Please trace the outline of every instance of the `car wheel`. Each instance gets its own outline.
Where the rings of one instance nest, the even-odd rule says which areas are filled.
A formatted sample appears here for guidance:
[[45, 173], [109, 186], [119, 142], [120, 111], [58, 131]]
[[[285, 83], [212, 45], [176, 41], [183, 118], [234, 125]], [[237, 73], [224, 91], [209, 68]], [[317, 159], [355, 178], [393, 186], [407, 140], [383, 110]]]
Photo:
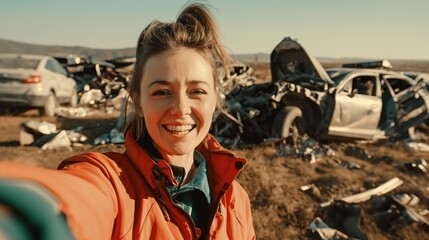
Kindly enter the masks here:
[[49, 96], [48, 96], [44, 105], [39, 111], [40, 115], [49, 117], [53, 117], [55, 115], [55, 111], [57, 107], [57, 103], [56, 98], [53, 92], [50, 92]]
[[78, 104], [78, 95], [76, 90], [73, 90], [73, 93], [71, 97], [70, 96], [69, 106], [72, 107], [76, 107]]
[[297, 144], [300, 137], [302, 135], [305, 133], [305, 128], [304, 121], [302, 117], [302, 112], [300, 108], [293, 106], [288, 106], [278, 112], [273, 122], [273, 136], [284, 139], [286, 144]]

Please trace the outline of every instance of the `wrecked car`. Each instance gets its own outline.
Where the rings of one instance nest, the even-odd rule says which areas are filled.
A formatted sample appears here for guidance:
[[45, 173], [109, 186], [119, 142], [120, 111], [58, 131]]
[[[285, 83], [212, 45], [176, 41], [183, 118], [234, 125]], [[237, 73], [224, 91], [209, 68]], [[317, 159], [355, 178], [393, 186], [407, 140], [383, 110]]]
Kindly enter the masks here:
[[403, 74], [411, 78], [415, 81], [417, 82], [420, 81], [424, 81], [426, 85], [426, 87], [429, 91], [429, 73], [417, 72], [403, 72]]
[[299, 136], [306, 134], [318, 139], [331, 138], [364, 139], [398, 138], [407, 134], [408, 129], [428, 119], [429, 113], [429, 95], [423, 81], [415, 82], [405, 75], [386, 69], [390, 63], [386, 61], [378, 61], [346, 65], [341, 68], [326, 71], [317, 59], [307, 53], [298, 42], [289, 38], [285, 38], [274, 49], [271, 54], [271, 64], [272, 82], [255, 84], [251, 86], [240, 86], [233, 90], [226, 96], [225, 107], [227, 114], [220, 114], [216, 116], [212, 132], [222, 142], [230, 147], [238, 146], [242, 143], [249, 144], [265, 142], [274, 139], [278, 139], [295, 142]]
[[67, 65], [68, 70], [73, 73], [73, 77], [77, 83], [79, 91], [79, 95], [81, 96], [87, 91], [91, 89], [96, 89], [100, 91], [102, 95], [105, 99], [110, 99], [116, 97], [121, 91], [121, 90], [126, 88], [128, 83], [128, 78], [122, 74], [116, 71], [115, 65], [111, 63], [105, 62], [81, 62], [83, 63], [71, 64]]
[[253, 68], [243, 63], [235, 62], [229, 66], [229, 72], [228, 76], [220, 65], [217, 66], [218, 76], [220, 83], [220, 89], [223, 94], [227, 94], [231, 92], [235, 88], [239, 86], [246, 86], [253, 85], [256, 79], [253, 75]]
[[42, 55], [14, 54], [0, 54], [0, 104], [2, 109], [13, 109], [17, 108], [30, 109], [34, 108], [39, 110], [40, 115], [44, 115], [50, 117], [55, 115], [55, 110], [58, 104], [67, 104], [72, 106], [76, 106], [78, 100], [76, 83], [68, 74], [58, 61], [50, 56]]

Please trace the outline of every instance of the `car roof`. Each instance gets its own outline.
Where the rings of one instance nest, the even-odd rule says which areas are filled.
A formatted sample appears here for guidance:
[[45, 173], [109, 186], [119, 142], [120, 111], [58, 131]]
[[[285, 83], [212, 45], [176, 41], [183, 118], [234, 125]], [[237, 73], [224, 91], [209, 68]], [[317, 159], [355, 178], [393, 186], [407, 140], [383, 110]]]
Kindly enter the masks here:
[[403, 74], [398, 72], [388, 70], [378, 69], [357, 68], [329, 68], [325, 70], [328, 71], [335, 71], [343, 73], [360, 72], [376, 73], [380, 74], [397, 75], [408, 77]]

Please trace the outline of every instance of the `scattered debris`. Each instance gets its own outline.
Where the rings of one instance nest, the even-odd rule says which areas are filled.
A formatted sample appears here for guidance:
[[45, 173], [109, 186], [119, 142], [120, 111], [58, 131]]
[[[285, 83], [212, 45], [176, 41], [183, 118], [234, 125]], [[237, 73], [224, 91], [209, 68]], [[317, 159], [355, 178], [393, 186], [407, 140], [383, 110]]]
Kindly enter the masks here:
[[428, 170], [427, 169], [428, 164], [427, 163], [425, 159], [421, 158], [416, 158], [413, 162], [402, 164], [397, 165], [402, 169], [408, 172], [411, 172], [417, 174], [426, 174]]
[[75, 144], [80, 143], [84, 143], [87, 141], [87, 137], [83, 134], [79, 132], [82, 128], [77, 128], [73, 130], [57, 130], [56, 125], [45, 121], [29, 121], [20, 125], [20, 131], [19, 136], [21, 145], [30, 146], [35, 146], [40, 148], [43, 150], [50, 150], [61, 147], [69, 147]]
[[61, 130], [59, 131], [51, 134], [45, 135], [37, 139], [32, 145], [32, 146], [36, 146], [42, 149], [43, 150], [50, 150], [62, 147], [69, 147], [71, 146], [71, 142], [65, 130]]
[[279, 156], [287, 156], [300, 157], [304, 160], [310, 163], [315, 163], [319, 161], [324, 157], [330, 157], [335, 156], [335, 151], [330, 148], [329, 146], [321, 144], [317, 141], [307, 135], [301, 137], [300, 136], [295, 140], [291, 142], [292, 144], [282, 141], [277, 140], [276, 149], [276, 154]]
[[410, 152], [416, 151], [425, 152], [429, 152], [429, 145], [425, 143], [421, 142], [407, 141], [403, 141], [403, 144], [405, 149]]
[[253, 75], [253, 68], [245, 64], [236, 62], [229, 67], [230, 71], [228, 76], [224, 73], [223, 68], [219, 67], [218, 68], [218, 76], [220, 80], [221, 84], [220, 83], [220, 88], [223, 93], [223, 94], [227, 94], [237, 87], [240, 86], [248, 86], [253, 85], [256, 79]]
[[[349, 203], [356, 203], [368, 200], [369, 199], [374, 195], [381, 195], [391, 191], [396, 188], [402, 185], [403, 181], [396, 177], [375, 188], [353, 195], [341, 198], [340, 200]], [[325, 202], [320, 205], [322, 207], [326, 207], [330, 205], [331, 205], [334, 200], [330, 200], [332, 201]]]
[[350, 238], [346, 239], [354, 239], [367, 240], [368, 238], [367, 234], [360, 229], [362, 211], [360, 207], [355, 204], [351, 204], [340, 200], [336, 200], [328, 207], [322, 209], [323, 217], [330, 227], [337, 229], [341, 232], [345, 234]]
[[307, 193], [308, 194], [312, 197], [317, 201], [319, 201], [320, 200], [322, 195], [319, 188], [316, 185], [312, 184], [307, 184], [309, 185], [304, 185], [300, 187], [300, 190]]
[[352, 162], [346, 161], [342, 161], [338, 159], [335, 159], [334, 161], [344, 168], [349, 169], [360, 169], [361, 167], [360, 165]]
[[[418, 203], [417, 197], [411, 197], [411, 200], [407, 201], [402, 196], [399, 200], [397, 196], [384, 196], [373, 200], [371, 203], [373, 207], [373, 217], [389, 231], [398, 229], [404, 226], [408, 223], [415, 222], [423, 223], [427, 227], [429, 227], [429, 221], [422, 215], [411, 207]], [[420, 211], [424, 214], [425, 211]], [[410, 202], [414, 200], [414, 202]]]
[[82, 92], [81, 95], [79, 102], [80, 105], [92, 105], [100, 103], [106, 100], [103, 93], [100, 89], [89, 89]]
[[402, 193], [394, 195], [395, 199], [400, 203], [404, 205], [413, 206], [417, 205], [420, 201], [420, 199], [415, 195], [413, 194]]
[[347, 235], [335, 229], [329, 227], [321, 218], [317, 217], [310, 224], [308, 228], [311, 232], [316, 233], [317, 233], [319, 238], [323, 240], [333, 240], [350, 239]]
[[365, 160], [369, 160], [372, 159], [372, 156], [367, 149], [365, 149], [358, 147], [352, 147], [348, 146], [345, 150], [345, 154], [351, 156], [357, 157], [357, 158]]
[[116, 128], [112, 128], [109, 133], [105, 133], [95, 139], [93, 144], [96, 145], [100, 145], [112, 143], [113, 144], [123, 144], [125, 141], [123, 134]]
[[85, 143], [88, 139], [89, 138], [85, 135], [81, 133], [80, 133], [78, 129], [73, 129], [75, 130], [66, 130], [67, 135], [69, 139], [72, 144], [73, 145], [77, 143]]
[[56, 132], [57, 130], [56, 126], [55, 124], [44, 121], [40, 122], [41, 121], [35, 121], [31, 120], [33, 121], [28, 121], [20, 125], [19, 137], [20, 141], [20, 145], [29, 145], [33, 144], [36, 140], [45, 135], [48, 135]]
[[56, 116], [61, 117], [73, 117], [82, 118], [94, 114], [94, 109], [86, 107], [75, 107], [77, 108], [69, 107], [60, 107], [56, 109]]

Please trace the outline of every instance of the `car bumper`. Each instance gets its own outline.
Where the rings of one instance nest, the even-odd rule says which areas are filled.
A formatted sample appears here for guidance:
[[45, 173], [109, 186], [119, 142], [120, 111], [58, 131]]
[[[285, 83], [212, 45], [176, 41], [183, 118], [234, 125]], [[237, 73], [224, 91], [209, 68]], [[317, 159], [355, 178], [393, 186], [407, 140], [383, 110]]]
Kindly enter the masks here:
[[0, 94], [0, 106], [5, 107], [42, 107], [46, 101], [48, 96], [27, 95], [21, 95], [23, 94], [18, 95], [14, 94]]

